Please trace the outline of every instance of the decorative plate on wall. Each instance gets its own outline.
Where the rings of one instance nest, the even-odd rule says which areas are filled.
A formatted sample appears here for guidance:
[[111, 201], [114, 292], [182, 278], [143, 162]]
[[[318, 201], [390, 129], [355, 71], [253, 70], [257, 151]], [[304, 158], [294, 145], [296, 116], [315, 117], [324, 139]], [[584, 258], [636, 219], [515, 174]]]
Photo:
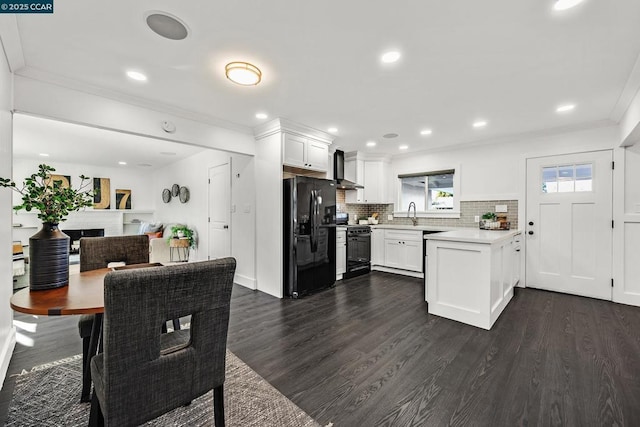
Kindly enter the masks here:
[[178, 184], [175, 184], [172, 186], [171, 193], [173, 197], [178, 197], [179, 195], [180, 186]]
[[184, 186], [180, 188], [179, 193], [179, 199], [181, 203], [185, 203], [189, 201], [190, 195], [189, 191], [187, 187]]
[[172, 195], [171, 190], [167, 189], [164, 189], [162, 193], [162, 199], [164, 203], [169, 203], [172, 197]]

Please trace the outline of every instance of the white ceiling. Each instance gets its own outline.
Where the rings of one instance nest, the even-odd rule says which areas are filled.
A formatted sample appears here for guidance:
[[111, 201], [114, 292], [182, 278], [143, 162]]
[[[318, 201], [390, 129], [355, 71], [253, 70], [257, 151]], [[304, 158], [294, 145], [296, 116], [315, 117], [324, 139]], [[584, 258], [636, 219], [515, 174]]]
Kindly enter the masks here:
[[[67, 0], [56, 3], [54, 15], [16, 15], [26, 65], [25, 74], [32, 70], [57, 76], [249, 127], [263, 123], [254, 117], [257, 112], [267, 112], [270, 118], [282, 117], [323, 130], [333, 125], [339, 129], [335, 144], [347, 151], [357, 149], [397, 154], [399, 144], [408, 144], [411, 151], [511, 137], [525, 133], [594, 125], [609, 120], [617, 121], [624, 91], [640, 52], [640, 0], [588, 1], [563, 13], [552, 10], [553, 0], [421, 1], [344, 0], [306, 1], [172, 1], [168, 0], [108, 1]], [[191, 34], [183, 41], [164, 40], [145, 25], [145, 13], [151, 10], [166, 11], [187, 23]], [[233, 85], [224, 77], [224, 64], [238, 60], [249, 61], [263, 70], [263, 82], [254, 88]], [[378, 61], [383, 51], [399, 50], [403, 56], [396, 64], [384, 65]], [[133, 68], [149, 75], [146, 83], [129, 81], [124, 72]], [[560, 115], [554, 112], [558, 104], [576, 103], [575, 111]], [[480, 118], [489, 121], [486, 129], [473, 129], [471, 123]], [[432, 136], [419, 136], [420, 129], [433, 128]], [[392, 132], [401, 135], [391, 141], [381, 135]], [[364, 147], [367, 140], [379, 142], [374, 149]]]
[[[152, 170], [203, 151], [203, 148], [118, 132], [35, 117], [22, 114], [14, 114], [13, 156], [17, 158], [36, 159], [44, 163], [50, 162], [59, 163], [88, 164], [107, 167]], [[127, 165], [118, 165], [122, 160]], [[49, 155], [44, 158], [41, 153]]]

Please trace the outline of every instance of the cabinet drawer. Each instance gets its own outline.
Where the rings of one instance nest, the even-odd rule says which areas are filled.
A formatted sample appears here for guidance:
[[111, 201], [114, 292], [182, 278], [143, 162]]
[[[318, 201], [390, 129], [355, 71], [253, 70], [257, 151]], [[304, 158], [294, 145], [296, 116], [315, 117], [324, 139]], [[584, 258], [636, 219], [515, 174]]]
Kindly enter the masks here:
[[385, 230], [385, 239], [393, 239], [403, 241], [422, 241], [422, 231], [404, 230]]

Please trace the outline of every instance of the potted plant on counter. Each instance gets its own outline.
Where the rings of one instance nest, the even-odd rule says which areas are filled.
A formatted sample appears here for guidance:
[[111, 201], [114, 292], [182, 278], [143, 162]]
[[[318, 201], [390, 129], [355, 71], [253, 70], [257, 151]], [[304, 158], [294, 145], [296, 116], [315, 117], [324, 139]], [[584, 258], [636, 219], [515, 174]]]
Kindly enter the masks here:
[[29, 277], [31, 290], [51, 289], [68, 285], [69, 277], [69, 237], [57, 228], [59, 223], [65, 220], [69, 213], [93, 205], [93, 191], [88, 188], [91, 181], [87, 176], [80, 175], [81, 183], [76, 190], [62, 181], [56, 180], [50, 175], [56, 169], [45, 164], [40, 164], [37, 172], [24, 179], [21, 188], [12, 180], [7, 178], [0, 178], [0, 187], [10, 188], [22, 196], [22, 203], [14, 206], [14, 210], [37, 211], [37, 216], [43, 223], [42, 230], [29, 238], [29, 260], [30, 268]]

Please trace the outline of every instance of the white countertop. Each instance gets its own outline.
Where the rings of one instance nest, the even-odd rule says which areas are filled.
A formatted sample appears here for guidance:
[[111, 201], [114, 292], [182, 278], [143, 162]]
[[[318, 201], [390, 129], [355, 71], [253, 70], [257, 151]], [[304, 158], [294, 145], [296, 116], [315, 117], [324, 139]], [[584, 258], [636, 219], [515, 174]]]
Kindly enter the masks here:
[[457, 230], [425, 235], [423, 239], [435, 240], [487, 244], [494, 244], [510, 238], [520, 233], [520, 230], [482, 230], [474, 228], [468, 228], [460, 229]]

